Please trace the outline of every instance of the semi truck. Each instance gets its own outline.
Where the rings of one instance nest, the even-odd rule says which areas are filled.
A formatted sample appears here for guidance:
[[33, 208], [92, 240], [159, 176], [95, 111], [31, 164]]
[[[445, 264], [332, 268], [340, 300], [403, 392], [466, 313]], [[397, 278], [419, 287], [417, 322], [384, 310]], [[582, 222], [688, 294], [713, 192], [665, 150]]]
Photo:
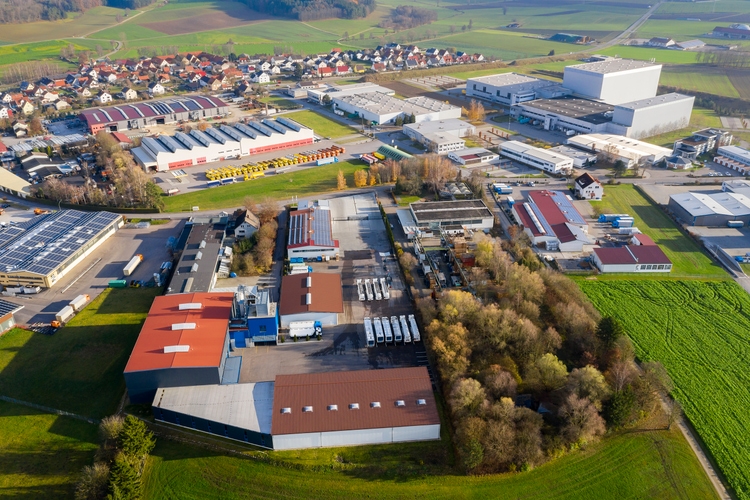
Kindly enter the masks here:
[[511, 194], [512, 192], [512, 187], [508, 186], [507, 184], [501, 183], [494, 183], [493, 186], [493, 190], [498, 194]]
[[318, 166], [335, 163], [339, 161], [338, 157], [328, 157], [326, 158], [322, 158], [318, 160], [317, 159], [316, 165]]
[[612, 227], [615, 228], [628, 228], [633, 227], [634, 223], [634, 218], [630, 217], [624, 217], [617, 219], [612, 222]]
[[124, 276], [130, 276], [138, 266], [143, 260], [143, 256], [140, 254], [138, 254], [133, 257], [123, 269]]
[[66, 306], [55, 315], [56, 320], [58, 321], [60, 325], [64, 324], [74, 316], [75, 316], [75, 310], [70, 305]]
[[627, 217], [630, 215], [626, 214], [601, 214], [598, 219], [598, 222], [603, 223], [607, 223], [612, 222], [617, 219], [623, 217]]

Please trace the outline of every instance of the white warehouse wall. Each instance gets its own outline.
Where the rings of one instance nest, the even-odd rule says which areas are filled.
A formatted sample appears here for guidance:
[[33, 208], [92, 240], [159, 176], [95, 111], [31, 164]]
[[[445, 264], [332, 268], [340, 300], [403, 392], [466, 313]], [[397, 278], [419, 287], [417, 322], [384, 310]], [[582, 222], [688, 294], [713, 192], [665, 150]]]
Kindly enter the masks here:
[[563, 86], [578, 94], [598, 99], [610, 104], [621, 104], [655, 96], [657, 91], [661, 70], [660, 65], [646, 67], [604, 74], [581, 70], [574, 67], [565, 67]]
[[309, 313], [305, 313], [282, 315], [280, 318], [281, 328], [288, 328], [291, 322], [300, 321], [320, 321], [322, 326], [336, 326], [338, 323], [338, 317], [337, 313]]
[[396, 427], [323, 432], [283, 435], [273, 435], [273, 449], [278, 450], [364, 445], [371, 444], [384, 444], [402, 442], [432, 440], [440, 439], [440, 424], [433, 425]]
[[637, 139], [653, 136], [687, 127], [689, 125], [695, 97], [692, 97], [672, 102], [667, 102], [637, 109], [624, 108], [616, 106], [613, 115], [613, 121], [610, 126], [612, 133], [616, 133]]

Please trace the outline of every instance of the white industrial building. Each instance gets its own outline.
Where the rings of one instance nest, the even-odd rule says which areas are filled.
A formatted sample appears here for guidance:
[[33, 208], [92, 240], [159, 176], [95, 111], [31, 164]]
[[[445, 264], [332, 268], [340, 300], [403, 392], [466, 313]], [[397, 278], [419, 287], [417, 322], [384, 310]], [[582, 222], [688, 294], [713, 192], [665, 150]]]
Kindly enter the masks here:
[[612, 104], [621, 104], [654, 97], [658, 87], [662, 66], [643, 61], [623, 59], [607, 59], [602, 61], [566, 66], [564, 70], [563, 86], [578, 95]]
[[271, 430], [274, 450], [330, 447], [415, 441], [436, 440], [440, 438], [440, 420], [428, 371], [424, 367], [377, 370], [343, 371], [297, 375], [277, 375], [275, 379]]
[[549, 98], [564, 95], [569, 92], [562, 88], [559, 83], [515, 73], [505, 73], [472, 78], [468, 79], [466, 85], [466, 96], [478, 98], [500, 103], [507, 106], [511, 106], [543, 97]]
[[573, 169], [574, 161], [571, 157], [560, 154], [553, 151], [539, 148], [517, 141], [507, 141], [499, 145], [499, 151], [501, 155], [529, 166], [554, 174], [564, 173]]
[[604, 134], [590, 134], [571, 137], [567, 140], [567, 144], [583, 150], [595, 153], [606, 153], [613, 161], [622, 160], [630, 168], [643, 161], [650, 163], [656, 163], [673, 153], [670, 149], [618, 135]]
[[323, 85], [307, 88], [306, 93], [308, 101], [319, 104], [323, 104], [325, 96], [329, 96], [330, 98], [361, 94], [367, 92], [374, 92], [392, 96], [396, 93], [391, 89], [369, 82], [358, 83], [346, 85]]
[[677, 93], [669, 93], [620, 104], [615, 106], [611, 124], [607, 127], [610, 132], [634, 138], [648, 137], [684, 128], [689, 125], [695, 97]]
[[237, 158], [245, 156], [312, 144], [314, 137], [314, 131], [287, 118], [280, 117], [275, 119], [264, 119], [259, 122], [253, 121], [209, 128], [204, 131], [194, 129], [187, 133], [179, 132], [172, 136], [144, 137], [141, 142], [141, 146], [130, 150], [136, 161], [144, 170], [164, 171]]
[[463, 166], [469, 166], [479, 164], [492, 162], [498, 159], [499, 155], [493, 152], [483, 148], [470, 148], [468, 149], [464, 149], [448, 153], [448, 157], [455, 162]]
[[561, 145], [548, 149], [550, 151], [572, 158], [574, 167], [581, 168], [594, 164], [597, 160], [597, 155], [589, 152], [565, 145]]
[[732, 169], [744, 175], [750, 172], [750, 151], [736, 146], [722, 146], [717, 149], [717, 153], [714, 158], [714, 162]]
[[461, 108], [441, 101], [424, 97], [416, 97], [403, 100], [378, 92], [366, 92], [342, 96], [333, 96], [333, 105], [334, 109], [359, 116], [368, 122], [377, 124], [394, 123], [399, 116], [403, 118], [414, 116], [416, 123], [427, 121], [435, 121], [461, 118]]
[[672, 269], [672, 263], [666, 255], [648, 236], [639, 234], [634, 239], [635, 244], [613, 247], [593, 248], [592, 261], [601, 273], [669, 273]]
[[693, 192], [688, 192], [671, 195], [668, 203], [668, 207], [672, 214], [686, 224], [693, 226], [725, 226], [730, 222], [740, 221], [745, 225], [750, 224], [750, 198], [742, 194], [731, 192], [724, 192], [709, 194]]
[[425, 121], [418, 123], [405, 124], [403, 128], [403, 133], [411, 139], [425, 146], [429, 151], [441, 154], [460, 150], [465, 148], [465, 142], [462, 138], [476, 134], [476, 128], [471, 124], [462, 120], [456, 119], [447, 119], [436, 121]]
[[283, 276], [281, 284], [281, 294], [278, 308], [280, 317], [280, 324], [282, 328], [289, 328], [291, 323], [303, 321], [309, 321], [320, 322], [322, 327], [338, 325], [338, 315], [343, 313], [343, 297], [341, 275], [332, 273], [303, 273]]

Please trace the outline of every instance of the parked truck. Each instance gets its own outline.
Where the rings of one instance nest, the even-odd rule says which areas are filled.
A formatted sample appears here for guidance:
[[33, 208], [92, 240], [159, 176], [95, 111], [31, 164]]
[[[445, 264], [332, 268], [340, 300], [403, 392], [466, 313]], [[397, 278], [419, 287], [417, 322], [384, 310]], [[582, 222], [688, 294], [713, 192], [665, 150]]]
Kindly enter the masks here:
[[630, 215], [626, 214], [601, 214], [598, 219], [598, 222], [603, 223], [607, 223], [612, 222], [617, 219], [623, 217], [627, 217]]
[[80, 312], [90, 300], [90, 296], [87, 294], [81, 294], [72, 300], [68, 305], [73, 308], [75, 312]]
[[[394, 343], [401, 343], [403, 340], [403, 336], [399, 322], [397, 316], [391, 316], [390, 321], [394, 336]], [[386, 321], [386, 318], [383, 319]]]
[[414, 342], [420, 342], [421, 340], [421, 336], [416, 322], [415, 317], [412, 313], [408, 317], [409, 322], [411, 329], [412, 338]]
[[494, 183], [493, 186], [493, 190], [498, 194], [511, 194], [512, 192], [512, 187], [508, 186], [507, 184], [501, 183]]
[[405, 315], [402, 315], [399, 317], [402, 331], [404, 338], [404, 344], [411, 343], [412, 339], [411, 334], [409, 330], [408, 323]]
[[394, 332], [393, 331], [388, 317], [382, 317], [381, 321], [383, 329], [386, 342], [386, 343], [390, 343], [388, 339], [392, 339], [393, 337]]
[[375, 332], [376, 338], [376, 343], [380, 344], [384, 343], [385, 339], [382, 325], [381, 318], [375, 317], [373, 321], [374, 325]]
[[375, 337], [373, 331], [371, 319], [368, 317], [364, 317], [364, 325], [366, 340], [367, 347], [370, 348], [375, 347]]
[[318, 166], [335, 163], [339, 161], [338, 157], [328, 157], [326, 158], [322, 158], [318, 160], [317, 159], [316, 165]]
[[75, 310], [69, 305], [68, 305], [58, 312], [55, 317], [56, 319], [61, 325], [64, 324], [72, 318], [75, 314]]
[[615, 228], [628, 228], [633, 227], [634, 223], [634, 219], [631, 217], [624, 217], [617, 219], [612, 222], [612, 227]]
[[133, 272], [143, 260], [142, 254], [137, 254], [132, 258], [124, 268], [123, 272], [125, 276], [130, 276]]

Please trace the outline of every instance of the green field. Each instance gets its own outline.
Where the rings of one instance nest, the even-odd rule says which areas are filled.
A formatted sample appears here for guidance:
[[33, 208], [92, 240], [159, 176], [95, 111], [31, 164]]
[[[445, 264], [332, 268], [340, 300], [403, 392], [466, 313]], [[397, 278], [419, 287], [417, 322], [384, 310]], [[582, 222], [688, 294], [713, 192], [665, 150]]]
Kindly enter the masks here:
[[75, 46], [76, 50], [90, 50], [95, 49], [96, 45], [101, 44], [104, 48], [109, 47], [108, 43], [77, 39], [75, 40], [54, 40], [50, 41], [16, 45], [10, 45], [0, 46], [0, 66], [17, 63], [35, 60], [54, 59], [59, 60], [60, 50], [71, 43]]
[[250, 181], [237, 183], [164, 198], [165, 212], [173, 212], [190, 211], [192, 206], [199, 206], [201, 210], [241, 207], [246, 196], [260, 198], [268, 196], [281, 200], [289, 200], [293, 195], [304, 196], [335, 190], [337, 186], [337, 175], [339, 168], [343, 171], [347, 179], [347, 187], [353, 187], [353, 171], [365, 168], [364, 164], [345, 161], [319, 167], [313, 167], [292, 173], [273, 174], [266, 177]]
[[723, 68], [715, 68], [698, 65], [675, 65], [664, 67], [661, 74], [660, 85], [668, 86], [690, 91], [702, 92], [717, 95], [738, 98], [741, 96], [730, 80]]
[[98, 426], [67, 417], [45, 414], [23, 406], [0, 401], [0, 495], [4, 498], [72, 498], [73, 486], [82, 467], [92, 464], [94, 453], [98, 447]]
[[604, 282], [581, 280], [579, 285], [603, 315], [612, 315], [621, 321], [635, 345], [639, 358], [645, 361], [658, 360], [664, 364], [675, 383], [674, 395], [682, 404], [689, 419], [740, 499], [750, 499], [750, 447], [746, 446], [750, 435], [750, 415], [746, 410], [750, 400], [750, 362], [748, 356], [750, 341], [750, 296], [733, 281], [681, 281], [661, 280]]
[[[96, 7], [88, 10], [84, 13], [69, 13], [67, 18], [56, 21], [42, 21], [30, 23], [3, 24], [0, 39], [4, 43], [11, 43], [15, 44], [27, 42], [34, 42], [60, 38], [82, 37], [116, 24], [116, 15], [124, 14], [124, 10], [110, 7]], [[137, 9], [130, 12], [131, 20], [137, 13]]]
[[[289, 466], [273, 466], [256, 459], [244, 459], [161, 439], [158, 443], [146, 472], [144, 499], [193, 499], [298, 498], [303, 499], [399, 498], [464, 499], [504, 498], [600, 500], [604, 498], [616, 498], [713, 499], [717, 497], [688, 445], [676, 429], [672, 431], [641, 431], [619, 435], [526, 473], [473, 477], [452, 474], [427, 475], [418, 471], [427, 468], [415, 461], [404, 464], [405, 473], [379, 466], [377, 458], [378, 447], [312, 450], [285, 453], [318, 454], [314, 464], [300, 468], [298, 460]], [[360, 465], [357, 459], [362, 450], [374, 450], [367, 465]], [[428, 463], [435, 457], [425, 454], [420, 462]], [[278, 454], [270, 453], [269, 458], [279, 461]]]
[[629, 213], [635, 220], [635, 226], [657, 243], [673, 263], [672, 277], [728, 277], [722, 268], [716, 264], [699, 248], [697, 244], [682, 233], [673, 222], [660, 208], [649, 201], [629, 183], [615, 186], [605, 186], [603, 201], [592, 201], [591, 204], [602, 213]]
[[711, 127], [718, 128], [722, 127], [720, 118], [715, 111], [702, 108], [694, 107], [691, 116], [690, 125], [685, 128], [643, 139], [647, 142], [665, 147], [672, 148], [676, 140], [690, 136], [695, 131]]
[[0, 394], [94, 418], [100, 418], [110, 414], [115, 410], [124, 391], [123, 370], [150, 306], [159, 288], [120, 289], [107, 289], [64, 327], [51, 337], [21, 329], [14, 329], [0, 337]]
[[284, 116], [294, 120], [307, 127], [313, 129], [316, 134], [322, 137], [332, 138], [333, 139], [359, 133], [354, 128], [312, 111], [306, 110], [284, 115]]
[[654, 59], [656, 63], [663, 64], [671, 63], [672, 64], [694, 64], [697, 59], [697, 53], [688, 51], [682, 51], [654, 48], [635, 46], [625, 46], [619, 45], [596, 52], [607, 55], [639, 60], [649, 60]]

